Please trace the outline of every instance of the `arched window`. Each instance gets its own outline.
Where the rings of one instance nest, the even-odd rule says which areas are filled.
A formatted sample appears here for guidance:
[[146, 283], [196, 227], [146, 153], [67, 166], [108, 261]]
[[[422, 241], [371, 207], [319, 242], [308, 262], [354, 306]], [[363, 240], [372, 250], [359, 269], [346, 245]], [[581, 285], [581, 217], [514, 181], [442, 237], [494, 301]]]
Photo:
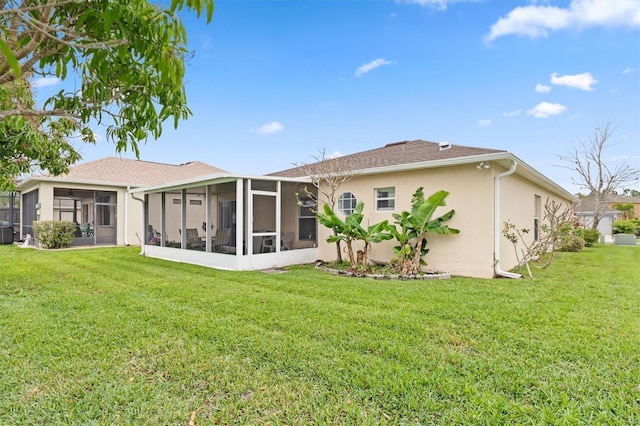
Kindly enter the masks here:
[[345, 192], [339, 197], [338, 202], [338, 209], [344, 216], [351, 214], [354, 210], [357, 203], [357, 199], [356, 199], [355, 195], [350, 192]]

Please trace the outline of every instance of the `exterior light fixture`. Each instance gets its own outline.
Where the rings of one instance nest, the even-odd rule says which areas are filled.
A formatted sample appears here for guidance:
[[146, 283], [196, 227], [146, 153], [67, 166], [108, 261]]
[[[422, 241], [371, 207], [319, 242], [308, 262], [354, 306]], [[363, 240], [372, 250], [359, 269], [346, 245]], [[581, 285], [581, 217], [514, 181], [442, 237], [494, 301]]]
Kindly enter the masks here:
[[491, 163], [487, 161], [482, 161], [476, 165], [476, 168], [479, 169], [487, 169], [491, 168]]

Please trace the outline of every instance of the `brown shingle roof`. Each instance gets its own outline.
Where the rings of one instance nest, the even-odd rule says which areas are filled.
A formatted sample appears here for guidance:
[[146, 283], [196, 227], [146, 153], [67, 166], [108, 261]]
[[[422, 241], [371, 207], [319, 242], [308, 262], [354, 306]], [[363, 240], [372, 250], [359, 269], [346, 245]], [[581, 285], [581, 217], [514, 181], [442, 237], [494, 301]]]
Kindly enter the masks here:
[[[632, 204], [640, 204], [640, 198], [614, 194], [607, 194], [601, 201], [601, 209], [610, 210], [616, 210], [611, 206], [618, 203], [623, 204], [631, 203]], [[577, 201], [574, 209], [577, 213], [592, 212], [596, 209], [596, 203], [593, 195], [588, 195]]]
[[[383, 147], [365, 151], [341, 157], [335, 160], [347, 165], [352, 170], [359, 170], [390, 166], [406, 165], [431, 161], [443, 160], [487, 154], [507, 152], [502, 150], [470, 147], [452, 144], [450, 148], [441, 150], [439, 143], [420, 140], [414, 140], [387, 144]], [[306, 175], [300, 166], [269, 174], [270, 176], [293, 177], [300, 177]]]
[[226, 171], [210, 165], [197, 161], [176, 165], [113, 157], [108, 157], [71, 167], [69, 173], [59, 177], [66, 180], [87, 181], [99, 183], [111, 183], [136, 186], [145, 186], [168, 182], [217, 173], [226, 173]]

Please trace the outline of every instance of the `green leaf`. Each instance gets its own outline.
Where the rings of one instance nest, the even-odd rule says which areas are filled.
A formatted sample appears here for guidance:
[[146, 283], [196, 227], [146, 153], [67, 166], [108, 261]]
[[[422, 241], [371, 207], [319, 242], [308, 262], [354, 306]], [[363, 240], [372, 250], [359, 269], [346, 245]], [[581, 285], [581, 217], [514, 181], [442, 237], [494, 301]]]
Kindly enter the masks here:
[[20, 65], [17, 59], [11, 50], [10, 46], [4, 40], [0, 38], [0, 49], [6, 58], [8, 64], [11, 68], [13, 72], [16, 77], [20, 77], [21, 71]]

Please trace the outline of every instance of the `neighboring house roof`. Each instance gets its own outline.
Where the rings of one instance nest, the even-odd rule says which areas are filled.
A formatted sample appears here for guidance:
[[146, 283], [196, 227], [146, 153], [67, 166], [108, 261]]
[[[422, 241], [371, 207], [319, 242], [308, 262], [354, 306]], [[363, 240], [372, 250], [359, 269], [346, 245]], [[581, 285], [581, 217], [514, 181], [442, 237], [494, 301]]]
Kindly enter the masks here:
[[[479, 156], [489, 154], [506, 153], [506, 151], [493, 149], [479, 148], [450, 144], [448, 148], [442, 149], [440, 143], [420, 140], [389, 143], [383, 147], [369, 150], [328, 160], [327, 161], [343, 164], [353, 171], [413, 164], [427, 162], [445, 161], [454, 159]], [[270, 176], [299, 177], [305, 175], [304, 167], [296, 167], [269, 174]]]
[[[601, 204], [603, 212], [618, 212], [611, 206], [614, 204], [640, 204], [640, 198], [614, 194], [608, 194], [601, 200]], [[596, 203], [593, 196], [589, 195], [584, 197], [577, 201], [573, 211], [580, 214], [593, 213], [596, 208]]]
[[80, 183], [94, 183], [106, 185], [127, 186], [144, 186], [180, 180], [217, 173], [226, 173], [226, 171], [210, 165], [197, 161], [177, 165], [138, 160], [113, 157], [108, 157], [71, 167], [68, 174], [55, 177], [50, 175], [32, 176], [21, 182], [20, 186], [25, 186], [30, 180], [50, 180]]

